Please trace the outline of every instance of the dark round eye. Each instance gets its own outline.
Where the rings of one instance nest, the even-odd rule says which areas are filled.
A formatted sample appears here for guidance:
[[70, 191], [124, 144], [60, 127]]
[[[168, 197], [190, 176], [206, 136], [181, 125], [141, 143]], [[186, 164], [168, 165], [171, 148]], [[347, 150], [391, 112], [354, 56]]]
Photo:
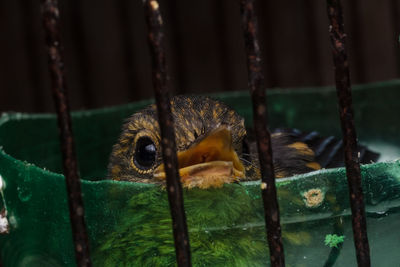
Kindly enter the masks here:
[[137, 140], [137, 141], [135, 149], [134, 159], [135, 165], [141, 169], [148, 169], [153, 166], [156, 160], [156, 147], [153, 141], [148, 137], [142, 137]]

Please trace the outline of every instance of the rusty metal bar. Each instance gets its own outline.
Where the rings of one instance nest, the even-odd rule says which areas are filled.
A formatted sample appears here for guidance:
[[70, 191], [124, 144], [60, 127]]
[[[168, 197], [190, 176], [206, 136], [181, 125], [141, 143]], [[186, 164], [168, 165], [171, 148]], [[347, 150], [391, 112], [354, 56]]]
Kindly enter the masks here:
[[280, 219], [276, 188], [272, 154], [270, 134], [267, 127], [267, 114], [266, 97], [264, 85], [264, 78], [262, 72], [260, 47], [257, 39], [258, 29], [257, 21], [254, 8], [254, 0], [241, 0], [241, 10], [245, 44], [247, 59], [249, 87], [252, 98], [253, 108], [253, 118], [259, 156], [260, 166], [262, 175], [261, 184], [261, 188], [263, 200], [268, 242], [269, 246], [271, 266], [284, 266], [284, 254], [281, 233]]
[[346, 35], [344, 32], [342, 9], [340, 0], [327, 0], [328, 15], [330, 22], [329, 30], [332, 47], [337, 93], [339, 101], [339, 108], [345, 153], [345, 159], [346, 171], [349, 189], [352, 214], [352, 221], [354, 240], [356, 251], [358, 266], [370, 266], [369, 246], [367, 232], [365, 213], [365, 209], [363, 197], [359, 159], [357, 149], [357, 138], [354, 123], [350, 82], [347, 54], [345, 44]]
[[77, 163], [68, 102], [61, 42], [60, 41], [59, 18], [58, 0], [42, 0], [42, 7], [43, 23], [46, 35], [46, 43], [48, 54], [48, 58], [52, 84], [51, 85], [58, 118], [58, 122], [63, 160], [63, 166], [66, 182], [70, 215], [77, 266], [91, 266], [87, 233], [85, 225], [83, 203]]
[[144, 3], [146, 19], [148, 26], [148, 37], [152, 61], [152, 66], [153, 84], [158, 113], [161, 135], [162, 153], [167, 181], [167, 189], [170, 208], [172, 218], [176, 255], [178, 266], [191, 266], [190, 248], [186, 220], [186, 216], [184, 210], [182, 188], [179, 175], [173, 121], [170, 104], [170, 97], [167, 85], [167, 76], [164, 43], [164, 35], [162, 27], [163, 23], [158, 2], [155, 0], [145, 0]]

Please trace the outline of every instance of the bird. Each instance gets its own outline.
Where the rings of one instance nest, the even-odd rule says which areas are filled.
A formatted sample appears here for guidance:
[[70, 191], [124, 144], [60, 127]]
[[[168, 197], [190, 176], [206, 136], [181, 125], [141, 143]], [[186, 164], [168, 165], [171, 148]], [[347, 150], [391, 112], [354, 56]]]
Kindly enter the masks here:
[[[206, 96], [191, 96], [179, 95], [171, 98], [171, 110], [174, 121], [175, 135], [180, 176], [183, 187], [206, 189], [212, 187], [220, 187], [227, 183], [233, 183], [242, 181], [257, 180], [261, 178], [256, 142], [252, 129], [246, 128], [244, 119], [232, 108], [220, 101]], [[108, 166], [108, 178], [112, 180], [159, 184], [165, 184], [166, 177], [162, 160], [160, 131], [158, 122], [156, 106], [153, 104], [131, 116], [125, 123], [118, 141], [113, 147]], [[326, 168], [341, 167], [344, 163], [342, 141], [332, 136], [322, 138], [316, 131], [304, 133], [296, 129], [289, 129], [281, 128], [273, 130], [271, 137], [274, 170], [276, 178], [282, 178]], [[361, 163], [369, 163], [378, 159], [379, 155], [360, 145], [358, 149]]]
[[[268, 249], [265, 232], [264, 212], [259, 186], [246, 186], [241, 182], [261, 180], [261, 175], [254, 131], [246, 125], [244, 119], [233, 109], [219, 100], [204, 96], [176, 96], [171, 99], [171, 109], [174, 122], [175, 137], [180, 178], [183, 188], [184, 202], [193, 266], [264, 266], [268, 259]], [[112, 218], [113, 224], [93, 241], [94, 251], [93, 259], [96, 266], [176, 266], [171, 216], [165, 187], [166, 181], [161, 150], [161, 139], [156, 106], [153, 104], [133, 114], [123, 124], [121, 134], [112, 149], [109, 161], [107, 179], [124, 182], [111, 183], [106, 209]], [[271, 131], [274, 171], [277, 179], [327, 168], [343, 166], [343, 146], [340, 139], [333, 137], [322, 137], [318, 132], [304, 132], [294, 129], [279, 128]], [[285, 244], [285, 261], [294, 263], [298, 262], [298, 254], [292, 252], [319, 241], [320, 235], [312, 232], [304, 220], [311, 210], [317, 212], [330, 210], [335, 211], [339, 204], [333, 191], [326, 191], [326, 203], [320, 207], [306, 204], [303, 189], [304, 188], [278, 188], [281, 207], [296, 211], [296, 218], [302, 218], [301, 222], [283, 225], [282, 237]], [[358, 146], [361, 163], [376, 160], [379, 155], [364, 146]], [[325, 187], [330, 187], [322, 177], [321, 184]]]

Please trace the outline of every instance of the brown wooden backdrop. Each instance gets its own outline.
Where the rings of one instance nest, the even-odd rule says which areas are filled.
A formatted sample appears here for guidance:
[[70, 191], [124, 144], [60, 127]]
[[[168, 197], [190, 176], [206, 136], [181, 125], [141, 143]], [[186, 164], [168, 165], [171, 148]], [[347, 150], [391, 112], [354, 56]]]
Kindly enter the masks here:
[[[87, 109], [120, 104], [152, 96], [149, 59], [142, 4], [142, 0], [59, 0], [62, 20], [62, 36], [64, 42], [68, 84], [72, 109]], [[202, 0], [198, 1], [170, 0], [160, 0], [167, 34], [167, 56], [170, 74], [170, 84], [175, 93], [204, 93], [246, 89], [246, 71], [243, 42], [239, 14], [239, 0]], [[328, 26], [325, 0], [259, 0], [258, 4], [259, 20], [267, 87], [296, 87], [329, 85], [333, 84], [332, 62], [328, 36]], [[31, 112], [43, 112], [54, 111], [49, 87], [50, 85], [41, 21], [39, 0], [0, 0], [0, 111], [9, 110]], [[398, 78], [400, 74], [399, 40], [400, 24], [400, 4], [398, 0], [343, 0], [345, 15], [345, 28], [349, 37], [348, 42], [352, 83], [363, 83]]]

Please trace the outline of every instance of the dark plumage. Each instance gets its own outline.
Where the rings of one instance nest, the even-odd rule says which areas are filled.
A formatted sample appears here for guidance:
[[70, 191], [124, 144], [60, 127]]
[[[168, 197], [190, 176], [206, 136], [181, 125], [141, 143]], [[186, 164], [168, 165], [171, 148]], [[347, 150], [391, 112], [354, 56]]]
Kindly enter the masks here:
[[[260, 178], [255, 142], [251, 132], [246, 131], [243, 118], [222, 102], [207, 97], [197, 96], [176, 96], [171, 101], [171, 108], [174, 118], [179, 164], [183, 185], [188, 188], [197, 187], [203, 188], [218, 187], [225, 183], [229, 183], [244, 180], [255, 180]], [[109, 165], [109, 179], [129, 181], [148, 183], [161, 183], [165, 181], [162, 164], [159, 128], [155, 104], [132, 115], [123, 126], [123, 130], [118, 142], [113, 148]], [[319, 137], [317, 133], [302, 133], [296, 130], [279, 130], [271, 135], [276, 177], [280, 178], [328, 167], [336, 167], [342, 165], [343, 161], [339, 153], [341, 149], [341, 143], [332, 137], [326, 138]], [[376, 160], [377, 154], [371, 153], [363, 147], [359, 147], [368, 154], [367, 161]]]

